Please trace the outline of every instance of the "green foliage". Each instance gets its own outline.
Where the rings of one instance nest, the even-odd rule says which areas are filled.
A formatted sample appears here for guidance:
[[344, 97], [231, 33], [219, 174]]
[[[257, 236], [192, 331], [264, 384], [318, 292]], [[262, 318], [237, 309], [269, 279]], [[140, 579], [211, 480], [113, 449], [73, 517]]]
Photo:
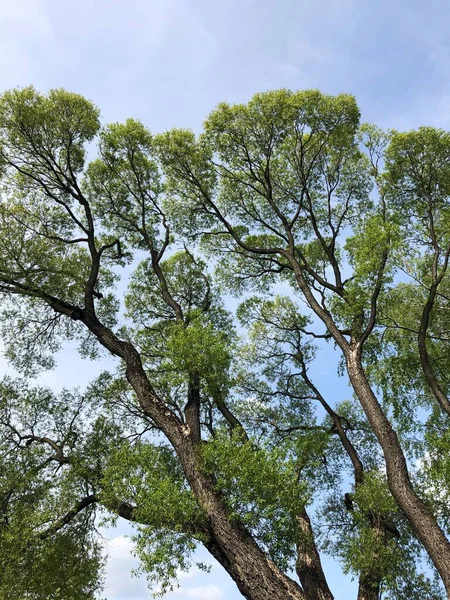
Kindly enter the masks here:
[[[188, 572], [193, 565], [191, 556], [197, 545], [191, 536], [166, 530], [160, 530], [152, 528], [141, 528], [140, 534], [135, 536], [136, 552], [141, 562], [140, 568], [136, 574], [144, 574], [147, 578], [154, 597], [161, 597], [179, 587], [179, 575], [183, 572]], [[209, 568], [200, 563], [195, 564], [207, 571]]]
[[20, 524], [11, 524], [8, 529], [8, 536], [0, 534], [2, 578], [0, 584], [0, 597], [5, 600], [29, 599], [40, 600], [47, 598], [58, 600], [93, 600], [99, 597], [98, 592], [102, 590], [103, 580], [98, 568], [103, 562], [101, 547], [89, 538], [89, 534], [83, 535], [80, 531], [70, 530], [56, 536], [45, 542], [30, 543], [34, 534], [26, 520], [26, 515], [21, 514], [22, 520]]
[[232, 435], [224, 431], [219, 431], [215, 438], [201, 448], [206, 470], [214, 475], [217, 487], [226, 499], [231, 509], [231, 518], [238, 519], [254, 532], [255, 537], [265, 546], [272, 559], [285, 570], [295, 558], [295, 545], [298, 540], [298, 532], [292, 527], [292, 523], [303, 508], [307, 498], [307, 490], [305, 485], [299, 482], [296, 462], [286, 454], [285, 450], [281, 448], [270, 449], [255, 445], [252, 441], [244, 442], [238, 432]]
[[154, 156], [155, 152], [153, 138], [140, 122], [128, 118], [125, 124], [111, 124], [100, 131], [99, 158], [91, 162], [87, 170], [85, 183], [86, 189], [90, 196], [99, 219], [105, 229], [115, 237], [120, 236], [121, 240], [132, 248], [142, 249], [149, 244], [158, 244], [161, 213], [159, 206], [159, 197], [163, 188], [158, 166]]
[[421, 127], [416, 131], [402, 133], [394, 132], [392, 136], [386, 156], [389, 179], [394, 187], [396, 195], [403, 210], [412, 209], [417, 216], [422, 216], [428, 202], [447, 204], [447, 199], [450, 193], [450, 172], [447, 158], [450, 147], [450, 136], [447, 132], [429, 127]]
[[191, 523], [193, 527], [196, 521], [201, 521], [201, 515], [191, 492], [187, 486], [179, 465], [172, 451], [165, 446], [158, 446], [148, 443], [139, 443], [132, 446], [124, 444], [114, 452], [103, 475], [102, 498], [106, 505], [114, 506], [124, 499], [128, 499], [133, 505], [137, 507], [135, 517], [137, 521], [159, 530], [164, 527], [177, 531], [183, 531], [184, 524]]
[[[83, 97], [58, 89], [42, 95], [32, 88], [9, 91], [0, 97], [0, 253], [1, 335], [7, 359], [27, 378], [54, 366], [56, 352], [75, 339], [83, 355], [94, 359], [102, 345], [124, 360], [114, 372], [101, 374], [85, 393], [64, 390], [59, 394], [20, 381], [4, 380], [0, 386], [0, 598], [94, 599], [101, 582], [101, 553], [93, 535], [95, 507], [101, 504], [105, 520], [124, 516], [136, 525], [135, 548], [155, 593], [173, 590], [179, 571], [189, 569], [196, 545], [210, 543], [211, 511], [197, 491], [206, 481], [234, 525], [243, 526], [283, 572], [294, 566], [298, 548], [307, 548], [314, 536], [300, 532], [298, 518], [307, 503], [314, 503], [313, 530], [330, 533], [325, 549], [351, 574], [378, 581], [384, 599], [440, 598], [438, 587], [421, 574], [422, 547], [387, 489], [379, 443], [356, 399], [336, 395], [314, 378], [313, 363], [330, 360], [330, 336], [360, 348], [364, 368], [409, 460], [415, 484], [444, 527], [448, 527], [449, 463], [448, 423], [426, 379], [417, 339], [423, 329], [431, 369], [444, 394], [449, 394], [448, 316], [450, 236], [450, 133], [430, 128], [401, 133], [359, 123], [359, 112], [353, 96], [279, 90], [256, 94], [247, 104], [219, 104], [206, 120], [201, 135], [179, 128], [155, 136], [136, 120], [100, 126], [98, 109]], [[225, 309], [220, 293], [235, 293], [241, 302], [234, 315]], [[198, 419], [199, 439], [190, 438], [189, 417]], [[95, 141], [98, 155], [86, 165]], [[87, 497], [87, 507], [74, 510]]]
[[202, 373], [207, 391], [213, 395], [220, 394], [221, 387], [227, 387], [227, 375], [230, 364], [230, 351], [228, 341], [228, 337], [225, 333], [216, 331], [212, 324], [204, 324], [198, 320], [186, 328], [180, 325], [174, 325], [167, 341], [167, 360], [170, 364], [170, 368], [181, 374], [188, 374]]
[[[42, 174], [46, 177], [46, 181], [50, 186], [64, 184], [64, 180], [58, 180], [59, 173], [70, 180], [73, 175], [82, 171], [85, 159], [85, 143], [92, 141], [99, 129], [99, 111], [93, 104], [81, 96], [61, 89], [51, 90], [46, 97], [31, 87], [6, 91], [2, 96], [0, 106], [0, 115], [3, 164], [8, 165], [10, 156], [15, 158], [27, 174], [32, 169], [35, 177]], [[19, 183], [25, 185], [32, 182], [24, 177], [19, 177]], [[24, 174], [17, 168], [19, 176]]]
[[202, 261], [196, 261], [188, 251], [180, 251], [160, 263], [160, 267], [164, 280], [158, 278], [153, 270], [151, 261], [145, 260], [138, 265], [132, 277], [126, 302], [129, 316], [133, 323], [138, 322], [146, 323], [152, 320], [163, 321], [175, 320], [176, 316], [173, 309], [165, 300], [162, 294], [166, 287], [171, 296], [180, 306], [185, 318], [189, 322], [209, 310], [211, 302], [215, 300], [211, 296], [211, 284], [206, 271], [206, 264]]
[[[342, 558], [345, 571], [356, 574], [361, 573], [370, 579], [379, 578], [382, 582], [382, 597], [391, 600], [399, 600], [427, 598], [438, 600], [442, 597], [440, 588], [433, 579], [416, 570], [415, 561], [420, 560], [420, 550], [409, 529], [389, 492], [385, 478], [379, 470], [366, 472], [364, 483], [357, 486], [351, 496], [352, 518], [348, 525], [348, 534], [345, 538], [329, 536], [324, 542], [328, 548], [332, 547]], [[325, 509], [335, 514], [335, 520], [348, 518], [341, 508], [335, 505], [331, 501]], [[382, 535], [383, 527], [389, 527], [387, 536]]]
[[[29, 390], [11, 381], [4, 381], [1, 388], [0, 427], [0, 562], [2, 575], [0, 579], [0, 597], [6, 600], [27, 599], [43, 600], [50, 597], [56, 600], [94, 600], [102, 586], [103, 559], [101, 546], [92, 531], [92, 523], [88, 512], [82, 519], [76, 518], [64, 529], [51, 531], [51, 526], [71, 508], [86, 483], [74, 472], [56, 473], [47, 443], [39, 440], [40, 430], [44, 429], [47, 435], [57, 434], [67, 439], [61, 443], [67, 453], [75, 443], [76, 429], [67, 431], [75, 412], [62, 404], [46, 389]], [[21, 440], [19, 435], [33, 435], [35, 441]], [[75, 399], [67, 394], [66, 401]]]
[[[159, 277], [155, 274], [150, 261], [141, 262], [132, 276], [126, 300], [127, 315], [132, 325], [129, 330], [130, 334], [141, 347], [146, 366], [154, 373], [154, 383], [163, 394], [173, 394], [175, 389], [186, 386], [193, 377], [200, 377], [202, 393], [211, 398], [222, 397], [228, 388], [230, 362], [235, 341], [234, 328], [230, 315], [222, 308], [213, 288], [204, 262], [195, 260], [191, 253], [186, 250], [174, 254], [159, 264]], [[166, 302], [169, 294], [172, 301]]]
[[135, 551], [140, 560], [139, 573], [145, 574], [155, 596], [161, 596], [177, 587], [179, 572], [189, 570], [192, 564], [191, 555], [203, 537], [202, 532], [203, 515], [187, 485], [179, 464], [170, 448], [164, 445], [156, 445], [149, 443], [139, 443], [132, 445], [126, 443], [116, 450], [104, 472], [101, 499], [105, 506], [114, 509], [126, 498], [128, 504], [133, 507], [133, 520], [139, 524], [137, 533], [133, 536]]

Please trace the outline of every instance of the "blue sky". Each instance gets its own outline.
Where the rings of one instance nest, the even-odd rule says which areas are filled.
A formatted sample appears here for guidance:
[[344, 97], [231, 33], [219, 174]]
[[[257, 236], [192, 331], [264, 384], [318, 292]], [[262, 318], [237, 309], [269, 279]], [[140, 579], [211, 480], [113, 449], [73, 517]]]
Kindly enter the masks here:
[[[31, 84], [43, 91], [56, 87], [63, 87], [87, 96], [101, 108], [104, 121], [119, 121], [129, 117], [139, 118], [155, 132], [174, 126], [200, 128], [203, 119], [219, 101], [239, 102], [248, 100], [255, 92], [284, 87], [295, 89], [317, 88], [326, 93], [348, 92], [356, 95], [364, 119], [385, 127], [409, 129], [423, 124], [450, 128], [450, 4], [448, 0], [410, 1], [363, 0], [174, 0], [0, 0], [0, 88], [4, 89]], [[110, 544], [111, 559], [107, 579], [106, 600], [142, 600], [149, 597], [144, 580], [130, 579], [130, 543], [122, 536], [127, 531], [122, 527], [110, 534], [114, 539]], [[175, 600], [237, 600], [239, 596], [233, 584], [218, 566], [209, 576], [193, 572], [182, 579], [180, 590], [169, 597]], [[82, 365], [74, 359], [70, 366], [66, 363], [43, 379], [56, 387], [84, 383], [85, 378], [96, 373], [100, 365]], [[354, 585], [342, 578], [337, 567], [325, 561], [336, 600], [354, 597]], [[321, 380], [325, 383], [335, 375], [333, 367], [322, 364]]]

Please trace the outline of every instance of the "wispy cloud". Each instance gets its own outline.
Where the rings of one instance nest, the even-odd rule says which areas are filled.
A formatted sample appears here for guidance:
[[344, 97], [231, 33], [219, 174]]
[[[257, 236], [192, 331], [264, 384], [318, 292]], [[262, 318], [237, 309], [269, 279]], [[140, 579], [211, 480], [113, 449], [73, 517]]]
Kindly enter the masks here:
[[[151, 593], [144, 577], [138, 579], [130, 577], [132, 570], [137, 568], [139, 563], [133, 552], [133, 543], [130, 538], [125, 535], [119, 535], [105, 542], [105, 550], [109, 557], [106, 574], [106, 584], [105, 593], [108, 600], [148, 600]], [[225, 587], [223, 577], [227, 577], [215, 563], [212, 568], [217, 585], [207, 582], [209, 576], [194, 565], [189, 571], [177, 573], [177, 577], [181, 587], [165, 595], [164, 598], [168, 600], [225, 600], [225, 595], [221, 587]]]
[[180, 600], [223, 600], [225, 597], [223, 592], [215, 585], [211, 584], [207, 584], [207, 585], [188, 588], [176, 592], [167, 596], [168, 600], [171, 596], [175, 599]]
[[107, 598], [111, 600], [147, 600], [149, 596], [148, 588], [145, 579], [132, 578], [131, 573], [138, 565], [138, 560], [132, 555], [133, 545], [130, 539], [125, 536], [118, 536], [107, 543], [107, 550], [109, 557], [106, 574], [106, 584], [105, 593]]

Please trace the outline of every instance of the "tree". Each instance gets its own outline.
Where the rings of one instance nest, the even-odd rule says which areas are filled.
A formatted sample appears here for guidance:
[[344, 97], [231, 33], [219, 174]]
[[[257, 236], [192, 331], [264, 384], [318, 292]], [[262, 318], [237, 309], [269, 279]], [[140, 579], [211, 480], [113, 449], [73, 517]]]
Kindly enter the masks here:
[[[228, 572], [245, 598], [252, 600], [280, 599], [332, 600], [321, 562], [321, 553], [328, 552], [359, 578], [358, 600], [443, 598], [438, 574], [450, 598], [450, 548], [448, 540], [449, 446], [448, 264], [450, 252], [450, 134], [426, 127], [409, 133], [386, 132], [359, 122], [359, 111], [352, 96], [280, 90], [257, 95], [246, 105], [220, 104], [207, 119], [201, 136], [181, 129], [154, 136], [137, 120], [101, 127], [97, 108], [80, 96], [56, 89], [45, 95], [27, 88], [4, 93], [0, 103], [0, 167], [3, 183], [0, 210], [0, 288], [3, 298], [2, 332], [7, 355], [24, 377], [2, 381], [2, 504], [0, 597], [11, 598], [12, 576], [33, 573], [19, 591], [23, 598], [44, 598], [57, 583], [66, 556], [73, 556], [61, 598], [68, 599], [78, 587], [90, 599], [97, 590], [102, 561], [95, 539], [94, 515], [127, 519], [136, 525], [136, 546], [144, 571], [163, 593], [173, 585], [178, 570], [189, 568], [193, 548], [202, 544]], [[74, 339], [88, 358], [104, 349], [119, 359], [116, 372], [102, 372], [84, 393], [65, 391], [59, 395], [32, 385], [29, 377], [53, 364], [55, 350]], [[341, 355], [340, 371], [348, 378], [354, 396], [340, 403], [328, 397], [311, 375], [312, 364], [331, 343]], [[224, 306], [221, 290], [243, 297], [235, 318]], [[60, 546], [49, 573], [44, 564], [55, 543]], [[94, 139], [98, 148], [97, 158], [85, 164]]]

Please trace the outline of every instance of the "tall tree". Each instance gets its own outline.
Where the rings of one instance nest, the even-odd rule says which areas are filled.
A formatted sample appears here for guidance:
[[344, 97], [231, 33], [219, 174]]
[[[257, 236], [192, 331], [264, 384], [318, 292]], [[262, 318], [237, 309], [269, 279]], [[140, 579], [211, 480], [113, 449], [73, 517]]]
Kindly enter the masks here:
[[[136, 120], [100, 127], [98, 110], [86, 99], [59, 89], [44, 95], [30, 88], [6, 92], [0, 100], [0, 168], [3, 183], [0, 210], [0, 290], [3, 296], [3, 337], [8, 357], [25, 377], [53, 364], [55, 350], [68, 340], [77, 340], [84, 355], [95, 357], [102, 347], [119, 359], [117, 372], [101, 373], [84, 394], [65, 391], [59, 396], [21, 381], [3, 381], [1, 413], [3, 470], [0, 540], [6, 575], [0, 579], [0, 594], [11, 594], [11, 574], [32, 570], [35, 556], [43, 566], [53, 541], [62, 545], [55, 562], [61, 569], [73, 543], [91, 567], [80, 572], [75, 561], [67, 582], [95, 595], [102, 560], [92, 533], [95, 512], [132, 521], [137, 529], [136, 546], [145, 573], [165, 591], [171, 588], [178, 569], [189, 568], [191, 551], [199, 544], [210, 550], [248, 600], [281, 599], [331, 600], [333, 596], [320, 563], [322, 551], [330, 553], [359, 578], [358, 600], [443, 598], [438, 582], [420, 571], [425, 552], [450, 595], [450, 547], [447, 539], [449, 436], [447, 273], [449, 255], [450, 135], [427, 127], [404, 135], [361, 124], [354, 98], [284, 90], [256, 95], [247, 105], [220, 104], [207, 120], [202, 135], [178, 129], [154, 137]], [[311, 376], [311, 365], [322, 347], [334, 342], [354, 397], [338, 403]], [[44, 598], [56, 579], [42, 567], [20, 592], [24, 598]], [[240, 329], [221, 301], [221, 290], [245, 296], [237, 311]], [[98, 157], [85, 165], [87, 146], [98, 141]], [[7, 551], [15, 538], [26, 546], [27, 553]], [[28, 525], [21, 532], [17, 525], [22, 517]]]

